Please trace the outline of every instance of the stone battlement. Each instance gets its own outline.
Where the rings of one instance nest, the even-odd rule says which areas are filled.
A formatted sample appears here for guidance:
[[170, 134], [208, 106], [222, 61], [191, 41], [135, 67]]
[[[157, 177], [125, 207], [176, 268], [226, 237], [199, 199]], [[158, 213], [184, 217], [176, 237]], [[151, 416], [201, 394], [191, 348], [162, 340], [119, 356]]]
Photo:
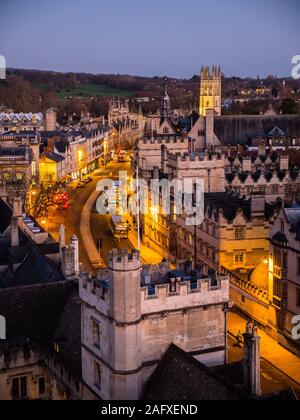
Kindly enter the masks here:
[[155, 138], [149, 137], [143, 138], [143, 139], [139, 141], [139, 145], [157, 145], [176, 144], [184, 144], [188, 145], [189, 140], [186, 138], [179, 137], [173, 136], [170, 136], [166, 137], [153, 137]]
[[111, 270], [124, 271], [128, 271], [135, 270], [141, 268], [140, 255], [139, 251], [135, 250], [133, 250], [129, 253], [128, 254], [127, 250], [121, 249], [115, 249], [110, 251], [109, 256], [109, 269]]
[[179, 153], [174, 153], [168, 152], [167, 156], [169, 161], [180, 162], [202, 162], [217, 161], [221, 161], [224, 159], [222, 155], [217, 153], [183, 153], [177, 152]]
[[152, 287], [150, 286], [146, 286], [141, 289], [141, 294], [142, 314], [144, 315], [162, 311], [196, 307], [202, 306], [206, 306], [228, 302], [229, 290], [229, 277], [225, 275], [218, 278], [217, 285], [213, 285], [211, 279], [208, 278], [199, 280], [197, 282], [183, 281], [179, 278], [170, 279], [170, 283], [156, 285]]

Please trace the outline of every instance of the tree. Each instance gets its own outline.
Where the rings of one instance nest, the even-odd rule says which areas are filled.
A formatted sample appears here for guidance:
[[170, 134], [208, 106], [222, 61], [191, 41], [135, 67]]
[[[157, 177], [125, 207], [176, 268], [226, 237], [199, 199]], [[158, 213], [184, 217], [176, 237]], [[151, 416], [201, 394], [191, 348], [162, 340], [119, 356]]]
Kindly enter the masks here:
[[282, 113], [285, 114], [297, 114], [298, 108], [297, 103], [291, 98], [285, 98], [282, 103]]

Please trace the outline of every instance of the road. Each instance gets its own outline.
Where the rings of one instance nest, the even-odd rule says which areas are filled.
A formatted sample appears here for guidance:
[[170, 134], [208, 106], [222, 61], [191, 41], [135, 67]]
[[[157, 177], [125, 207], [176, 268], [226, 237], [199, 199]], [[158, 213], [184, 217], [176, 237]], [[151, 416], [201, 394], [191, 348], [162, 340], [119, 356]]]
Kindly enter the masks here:
[[[118, 179], [119, 171], [127, 171], [130, 176], [131, 170], [131, 166], [130, 162], [126, 162], [118, 163], [112, 162], [104, 168], [98, 170], [91, 174], [93, 181], [81, 189], [75, 189], [71, 195], [70, 208], [66, 210], [55, 210], [47, 217], [45, 228], [58, 241], [58, 229], [61, 224], [65, 225], [66, 231], [66, 240], [68, 244], [70, 239], [74, 233], [79, 239], [79, 243], [80, 261], [84, 269], [89, 272], [94, 272], [94, 268], [89, 260], [80, 231], [80, 223], [82, 210], [88, 199], [95, 190], [99, 180], [107, 178], [112, 179]], [[101, 256], [107, 265], [109, 250], [117, 248], [131, 249], [132, 247], [128, 240], [122, 240], [118, 241], [113, 238], [109, 228], [110, 216], [101, 216], [94, 211], [91, 216], [91, 231], [96, 244], [97, 238], [102, 238], [102, 245]]]
[[[272, 338], [259, 328], [259, 335], [261, 338], [261, 375], [262, 387], [265, 392], [274, 392], [292, 385], [298, 396], [300, 399], [300, 359], [289, 351], [281, 346]], [[228, 330], [230, 335], [229, 338], [229, 362], [235, 362], [240, 360], [243, 358], [242, 349], [238, 347], [232, 337], [236, 337], [238, 331], [245, 332], [246, 320], [239, 315], [233, 312], [229, 314]]]

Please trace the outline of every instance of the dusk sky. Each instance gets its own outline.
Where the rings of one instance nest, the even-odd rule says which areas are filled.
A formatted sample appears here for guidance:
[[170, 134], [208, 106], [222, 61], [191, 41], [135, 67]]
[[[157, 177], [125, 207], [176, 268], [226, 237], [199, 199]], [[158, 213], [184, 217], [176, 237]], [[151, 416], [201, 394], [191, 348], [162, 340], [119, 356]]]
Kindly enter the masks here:
[[96, 73], [114, 73], [153, 76], [190, 77], [199, 72], [201, 65], [220, 64], [225, 75], [251, 76], [275, 74], [279, 76], [290, 76], [292, 67], [291, 60], [293, 55], [300, 54], [300, 7], [299, 0], [251, 0], [216, 0], [212, 1], [190, 0], [55, 0], [48, 1], [31, 0], [0, 0], [0, 54], [5, 56], [8, 67]]

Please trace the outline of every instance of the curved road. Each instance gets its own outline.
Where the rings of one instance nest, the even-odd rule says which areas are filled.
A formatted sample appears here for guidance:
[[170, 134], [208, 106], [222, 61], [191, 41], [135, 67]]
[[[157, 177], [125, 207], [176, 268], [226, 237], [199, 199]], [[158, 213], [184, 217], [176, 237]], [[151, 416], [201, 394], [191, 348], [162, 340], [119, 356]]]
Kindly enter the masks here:
[[[58, 228], [60, 224], [65, 225], [66, 231], [66, 240], [69, 244], [70, 237], [74, 234], [78, 236], [79, 240], [80, 261], [86, 271], [93, 272], [95, 271], [86, 252], [82, 237], [80, 231], [80, 223], [82, 210], [88, 199], [96, 188], [98, 180], [107, 178], [118, 179], [119, 171], [126, 171], [131, 175], [130, 162], [118, 163], [113, 162], [92, 174], [93, 181], [82, 189], [77, 189], [72, 193], [72, 197], [70, 201], [70, 208], [66, 210], [54, 211], [47, 219], [45, 227], [54, 238], [58, 241]], [[116, 248], [133, 249], [128, 240], [118, 240], [114, 239], [110, 230], [109, 225], [110, 216], [100, 216], [94, 208], [91, 217], [91, 231], [96, 244], [98, 238], [102, 238], [102, 246], [101, 255], [106, 265], [108, 262], [109, 250]]]

